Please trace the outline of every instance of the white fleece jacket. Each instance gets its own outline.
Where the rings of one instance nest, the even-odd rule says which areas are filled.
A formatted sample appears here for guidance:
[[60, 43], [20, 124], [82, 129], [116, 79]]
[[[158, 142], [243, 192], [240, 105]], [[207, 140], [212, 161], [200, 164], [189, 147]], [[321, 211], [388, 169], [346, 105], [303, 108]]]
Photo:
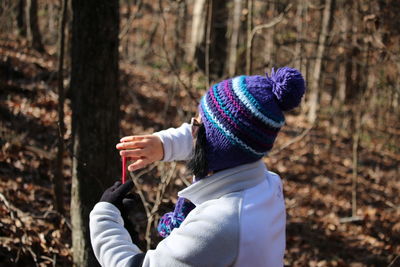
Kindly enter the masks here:
[[[147, 251], [144, 258], [143, 266], [269, 266], [283, 266], [283, 258], [285, 246], [285, 232], [286, 216], [281, 181], [279, 176], [267, 170], [262, 160], [222, 171], [197, 182], [179, 192], [179, 196], [189, 199], [196, 205], [179, 228], [173, 230], [170, 236], [161, 241], [155, 249]], [[90, 214], [90, 228], [92, 245], [96, 256], [102, 266], [130, 266], [134, 256], [141, 252], [137, 245], [133, 244], [127, 231], [123, 226], [123, 221], [119, 211], [114, 205], [104, 202], [98, 202]], [[176, 149], [185, 141], [177, 139], [172, 140], [168, 137], [176, 138], [178, 132], [188, 126], [184, 125], [177, 129], [168, 129], [169, 135], [162, 135], [169, 140], [172, 149]], [[190, 138], [186, 135], [179, 135], [183, 138]], [[167, 156], [171, 151], [166, 151]]]

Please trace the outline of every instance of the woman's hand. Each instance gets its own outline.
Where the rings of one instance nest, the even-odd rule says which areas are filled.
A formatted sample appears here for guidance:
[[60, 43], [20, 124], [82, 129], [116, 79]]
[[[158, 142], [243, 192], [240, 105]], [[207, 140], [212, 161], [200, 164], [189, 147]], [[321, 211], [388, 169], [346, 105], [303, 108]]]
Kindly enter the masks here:
[[128, 158], [128, 161], [135, 161], [127, 167], [129, 171], [134, 171], [143, 168], [148, 165], [158, 160], [162, 160], [164, 156], [163, 145], [159, 137], [154, 135], [141, 135], [137, 136], [131, 136], [123, 137], [120, 141], [115, 147], [120, 150], [120, 155]]

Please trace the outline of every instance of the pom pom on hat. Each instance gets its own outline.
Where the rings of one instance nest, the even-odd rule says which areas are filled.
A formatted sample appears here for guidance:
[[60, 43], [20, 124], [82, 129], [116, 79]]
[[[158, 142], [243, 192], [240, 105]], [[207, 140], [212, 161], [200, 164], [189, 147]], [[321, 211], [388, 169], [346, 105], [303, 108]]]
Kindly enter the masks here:
[[185, 219], [188, 214], [195, 208], [195, 205], [189, 201], [188, 201], [183, 198], [179, 198], [176, 204], [175, 208], [173, 212], [169, 212], [163, 215], [160, 220], [157, 228], [159, 235], [165, 238], [169, 236], [174, 228], [179, 228], [182, 223]]
[[276, 98], [278, 102], [280, 107], [283, 111], [287, 111], [292, 109], [296, 107], [301, 103], [301, 99], [305, 92], [305, 83], [303, 78], [300, 72], [296, 69], [287, 67], [282, 67], [284, 68], [280, 68], [276, 71], [272, 69], [271, 77], [266, 77], [270, 78], [273, 83], [272, 91]]
[[160, 236], [164, 237], [164, 238], [170, 235], [170, 234], [174, 228], [179, 228], [179, 227], [182, 223], [184, 221], [185, 217], [184, 215], [180, 213], [178, 214], [174, 214], [174, 212], [169, 212], [165, 214], [164, 214], [160, 220], [157, 229]]

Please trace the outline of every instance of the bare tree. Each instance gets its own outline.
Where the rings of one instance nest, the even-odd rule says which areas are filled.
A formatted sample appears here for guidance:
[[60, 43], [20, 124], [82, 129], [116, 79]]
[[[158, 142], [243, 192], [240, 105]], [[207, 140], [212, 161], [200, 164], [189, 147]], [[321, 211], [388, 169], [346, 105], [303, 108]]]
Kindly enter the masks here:
[[248, 10], [247, 19], [247, 28], [246, 26], [247, 34], [247, 42], [248, 44], [246, 48], [246, 74], [249, 76], [252, 70], [252, 42], [253, 18], [253, 0], [248, 0], [247, 3], [247, 12]]
[[227, 51], [226, 50], [228, 43], [226, 35], [227, 31], [227, 23], [228, 17], [227, 6], [227, 2], [223, 0], [197, 0], [194, 5], [191, 42], [188, 51], [188, 55], [187, 59], [190, 63], [194, 64], [206, 73], [210, 73], [215, 78], [222, 76], [225, 67]]
[[196, 0], [194, 4], [193, 11], [192, 27], [191, 34], [191, 38], [187, 54], [187, 61], [191, 63], [195, 62], [195, 58], [196, 50], [201, 46], [205, 36], [205, 29], [206, 7], [206, 0]]
[[[275, 27], [272, 27], [265, 31], [265, 50], [264, 55], [265, 55], [264, 59], [265, 65], [268, 68], [274, 65], [274, 54], [275, 56], [274, 49], [274, 45]], [[274, 0], [272, 1], [268, 1], [267, 8], [267, 19], [271, 19], [275, 17], [276, 4]]]
[[322, 61], [325, 49], [325, 44], [327, 37], [328, 33], [328, 29], [331, 19], [333, 11], [333, 0], [326, 0], [323, 12], [321, 30], [319, 37], [317, 50], [316, 55], [316, 59], [314, 67], [313, 76], [311, 82], [311, 86], [309, 102], [309, 107], [308, 118], [309, 122], [314, 123], [316, 119], [318, 107], [319, 96], [320, 90], [319, 90], [321, 74], [322, 65]]
[[356, 0], [350, 2], [351, 30], [350, 46], [348, 52], [347, 57], [346, 78], [346, 90], [345, 97], [345, 101], [348, 105], [355, 101], [359, 93], [360, 89], [360, 78], [362, 79], [364, 78], [359, 76], [362, 75], [360, 69], [361, 65], [360, 63], [361, 51], [360, 47], [358, 43], [359, 34], [358, 33], [360, 29], [359, 23], [362, 21], [359, 17], [359, 2]]
[[[247, 35], [246, 56], [246, 75], [250, 75], [252, 71], [252, 48], [253, 40], [257, 32], [262, 32], [260, 31], [264, 29], [268, 30], [272, 27], [273, 27], [282, 21], [284, 14], [290, 9], [291, 5], [288, 5], [284, 11], [278, 16], [270, 20], [268, 23], [264, 24], [258, 25], [251, 29], [252, 30], [247, 30]], [[250, 28], [252, 23], [248, 22], [248, 29]]]
[[44, 52], [45, 50], [42, 41], [41, 33], [40, 32], [37, 12], [38, 14], [38, 5], [37, 0], [26, 0], [26, 14], [27, 32], [28, 40], [29, 38], [32, 48], [40, 52]]
[[91, 248], [88, 223], [90, 211], [99, 199], [104, 189], [112, 184], [117, 176], [118, 162], [118, 154], [115, 150], [115, 143], [118, 139], [119, 123], [118, 57], [119, 7], [119, 0], [72, 0], [72, 7], [73, 11], [71, 60], [72, 126], [73, 152], [72, 183], [71, 212], [73, 255], [75, 266], [94, 266], [98, 265]]
[[20, 0], [18, 1], [17, 12], [17, 22], [18, 30], [19, 34], [23, 37], [26, 37], [27, 32], [26, 29], [26, 21], [25, 12], [26, 0]]
[[234, 8], [232, 22], [231, 32], [232, 32], [230, 40], [229, 57], [228, 68], [228, 72], [229, 76], [234, 76], [236, 71], [237, 58], [238, 54], [238, 45], [240, 29], [241, 22], [240, 20], [242, 9], [242, 0], [234, 0]]
[[61, 3], [62, 7], [61, 12], [59, 27], [58, 62], [58, 124], [59, 131], [58, 140], [58, 146], [55, 171], [54, 178], [54, 189], [56, 209], [61, 213], [64, 213], [64, 180], [63, 171], [64, 163], [63, 165], [64, 151], [64, 136], [65, 132], [64, 115], [64, 102], [65, 98], [64, 91], [64, 77], [63, 73], [64, 61], [65, 33], [65, 29], [67, 13], [68, 0], [62, 0]]
[[304, 9], [304, 0], [298, 0], [297, 6], [296, 17], [296, 21], [297, 39], [295, 47], [295, 60], [294, 65], [298, 70], [303, 71], [303, 51], [304, 53], [303, 41], [304, 37], [303, 36], [303, 29]]
[[176, 4], [177, 5], [175, 19], [174, 39], [175, 47], [174, 52], [175, 50], [174, 61], [174, 65], [178, 66], [182, 63], [184, 55], [184, 52], [183, 48], [181, 44], [185, 42], [186, 38], [186, 34], [187, 14], [187, 5], [186, 0], [178, 0]]

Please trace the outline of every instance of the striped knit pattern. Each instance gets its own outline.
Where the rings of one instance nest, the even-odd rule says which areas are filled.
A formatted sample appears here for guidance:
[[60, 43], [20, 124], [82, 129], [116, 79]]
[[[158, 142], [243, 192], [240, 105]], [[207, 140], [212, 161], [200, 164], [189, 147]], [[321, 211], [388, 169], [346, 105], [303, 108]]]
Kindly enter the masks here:
[[185, 198], [179, 198], [175, 206], [175, 208], [173, 212], [169, 212], [163, 215], [160, 219], [157, 229], [160, 236], [165, 237], [169, 236], [173, 229], [178, 228], [179, 228], [182, 223], [190, 212], [192, 210], [195, 208], [195, 205], [189, 201], [184, 199]]
[[293, 73], [300, 76], [303, 86], [300, 91], [300, 99], [304, 92], [304, 81], [301, 76], [296, 70], [288, 68], [278, 69], [279, 77], [257, 76], [239, 76], [231, 79], [225, 80], [212, 86], [202, 98], [199, 107], [200, 114], [206, 129], [207, 143], [207, 152], [209, 171], [215, 171], [251, 162], [257, 160], [267, 154], [271, 149], [279, 131], [285, 122], [284, 116], [278, 100], [277, 94], [284, 94], [281, 98], [285, 101], [285, 90], [289, 91], [284, 82], [293, 77]]

